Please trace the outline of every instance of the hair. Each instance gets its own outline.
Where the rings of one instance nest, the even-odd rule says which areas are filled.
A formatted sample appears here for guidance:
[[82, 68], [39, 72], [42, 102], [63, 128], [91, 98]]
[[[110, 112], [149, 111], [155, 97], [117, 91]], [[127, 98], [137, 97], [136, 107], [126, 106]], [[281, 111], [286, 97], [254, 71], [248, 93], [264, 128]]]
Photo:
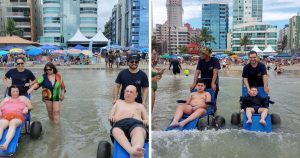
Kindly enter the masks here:
[[24, 58], [20, 57], [17, 57], [15, 60], [15, 62], [18, 62], [16, 61], [20, 59], [24, 62], [25, 62]]
[[58, 72], [57, 69], [53, 63], [49, 62], [45, 65], [44, 69], [44, 73], [46, 73], [46, 72], [47, 67], [51, 67], [49, 68], [53, 69], [53, 73], [56, 74]]
[[252, 50], [252, 52], [251, 50], [248, 54], [249, 57], [251, 54], [256, 54], [257, 56], [257, 52]]
[[205, 86], [205, 84], [204, 80], [199, 78], [196, 83], [198, 84], [199, 83], [203, 83]]
[[251, 86], [250, 89], [254, 88], [257, 89], [257, 87], [255, 86]]
[[15, 85], [13, 85], [9, 87], [8, 90], [8, 96], [12, 97], [11, 96], [11, 89], [13, 88], [17, 88], [19, 91], [19, 88]]

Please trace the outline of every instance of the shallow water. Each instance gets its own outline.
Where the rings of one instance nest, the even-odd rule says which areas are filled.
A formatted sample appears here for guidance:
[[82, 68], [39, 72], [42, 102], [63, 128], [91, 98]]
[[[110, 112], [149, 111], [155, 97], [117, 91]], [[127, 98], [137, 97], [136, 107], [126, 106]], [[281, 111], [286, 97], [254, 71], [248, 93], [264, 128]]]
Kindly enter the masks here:
[[271, 100], [276, 102], [270, 107], [270, 112], [280, 114], [282, 123], [280, 127], [274, 127], [272, 133], [247, 132], [238, 127], [230, 125], [230, 117], [233, 112], [237, 112], [239, 108], [239, 97], [241, 94], [241, 71], [220, 71], [220, 91], [218, 97], [218, 114], [224, 116], [226, 120], [225, 128], [217, 131], [213, 130], [197, 131], [198, 130], [180, 132], [178, 131], [165, 132], [164, 130], [168, 125], [175, 111], [176, 105], [176, 99], [185, 99], [189, 93], [188, 89], [193, 79], [193, 75], [187, 76], [177, 76], [175, 78], [167, 72], [159, 83], [157, 94], [156, 104], [152, 116], [152, 157], [159, 158], [193, 157], [232, 158], [236, 158], [279, 157], [299, 157], [300, 151], [300, 96], [299, 98], [300, 90], [300, 71], [286, 71], [281, 75], [275, 75], [273, 71], [270, 72], [269, 86], [271, 91], [270, 94]]
[[[42, 123], [43, 129], [42, 137], [37, 140], [31, 140], [29, 136], [22, 136], [21, 141], [16, 152], [15, 156], [22, 158], [71, 158], [96, 157], [98, 141], [102, 140], [106, 140], [110, 142], [109, 134], [110, 126], [107, 118], [112, 106], [112, 89], [116, 76], [119, 71], [87, 69], [70, 69], [66, 70], [61, 70], [60, 72], [68, 89], [61, 107], [61, 122], [60, 126], [56, 127], [49, 122], [45, 105], [41, 100], [41, 89], [34, 92], [31, 100], [34, 108], [31, 113], [32, 115], [32, 122], [37, 120]], [[33, 72], [37, 77], [43, 72], [34, 68]], [[3, 82], [0, 82], [1, 98], [2, 99], [4, 89]], [[0, 72], [0, 76], [4, 76], [5, 71], [1, 68]]]

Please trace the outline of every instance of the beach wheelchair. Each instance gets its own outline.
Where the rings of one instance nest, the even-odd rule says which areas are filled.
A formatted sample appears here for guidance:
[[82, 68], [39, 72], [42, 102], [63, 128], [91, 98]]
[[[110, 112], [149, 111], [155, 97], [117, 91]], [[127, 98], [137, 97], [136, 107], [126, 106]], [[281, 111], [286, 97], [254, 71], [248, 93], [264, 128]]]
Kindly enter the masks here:
[[[42, 132], [42, 126], [41, 122], [37, 121], [35, 121], [31, 123], [31, 118], [30, 111], [26, 114], [26, 118], [25, 120], [21, 125], [16, 128], [15, 134], [13, 138], [8, 146], [7, 150], [1, 150], [0, 148], [0, 156], [12, 156], [16, 151], [18, 144], [20, 140], [21, 134], [31, 135], [29, 136], [33, 139], [36, 139], [40, 137]], [[3, 133], [2, 138], [0, 141], [0, 145], [4, 143], [5, 141], [6, 135], [8, 131], [8, 128], [6, 128]], [[22, 129], [24, 129], [23, 131], [22, 133]]]
[[[219, 115], [217, 116], [215, 116], [215, 107], [216, 101], [215, 94], [213, 90], [209, 88], [210, 89], [205, 89], [205, 91], [210, 93], [211, 97], [211, 102], [205, 103], [209, 105], [207, 110], [206, 114], [203, 115], [196, 118], [188, 123], [183, 127], [170, 127], [170, 126], [166, 128], [166, 131], [175, 130], [181, 130], [179, 131], [188, 130], [192, 130], [194, 129], [203, 130], [208, 127], [220, 128], [224, 126], [225, 126], [225, 118]], [[179, 121], [179, 122], [189, 117], [191, 115], [184, 114], [180, 120]], [[177, 103], [186, 103], [186, 100], [177, 100]], [[195, 92], [196, 90], [197, 89], [193, 89], [192, 92]], [[205, 118], [207, 118], [207, 121], [205, 121]], [[212, 118], [211, 122], [210, 119], [210, 118]], [[171, 120], [170, 124], [172, 122]]]
[[[113, 143], [113, 154], [112, 151], [111, 144], [107, 141], [101, 141], [98, 143], [97, 154], [97, 158], [112, 158], [110, 157], [117, 158], [130, 158], [130, 156], [128, 152], [113, 138], [112, 133], [110, 136]], [[143, 148], [145, 149], [144, 158], [149, 158], [149, 144], [148, 140], [146, 140]], [[113, 126], [113, 124], [111, 121], [111, 126]]]
[[[279, 125], [281, 122], [280, 116], [279, 115], [274, 113], [270, 114], [267, 114], [266, 121], [266, 125], [264, 125], [260, 124], [261, 114], [255, 114], [257, 113], [252, 114], [252, 122], [251, 124], [247, 124], [246, 122], [247, 120], [246, 111], [245, 109], [243, 113], [242, 111], [242, 115], [240, 112], [236, 112], [231, 115], [231, 124], [234, 125], [240, 125], [242, 121], [243, 130], [244, 129], [250, 131], [270, 132], [272, 132], [272, 125]], [[267, 93], [266, 94], [263, 88], [264, 87], [257, 87], [258, 91], [258, 96], [264, 98], [266, 107], [268, 108], [269, 106], [269, 104], [274, 104], [274, 102], [270, 100], [270, 98]], [[242, 95], [240, 98], [240, 102], [242, 108], [243, 98], [244, 97], [248, 96], [247, 88], [244, 85], [242, 88]]]

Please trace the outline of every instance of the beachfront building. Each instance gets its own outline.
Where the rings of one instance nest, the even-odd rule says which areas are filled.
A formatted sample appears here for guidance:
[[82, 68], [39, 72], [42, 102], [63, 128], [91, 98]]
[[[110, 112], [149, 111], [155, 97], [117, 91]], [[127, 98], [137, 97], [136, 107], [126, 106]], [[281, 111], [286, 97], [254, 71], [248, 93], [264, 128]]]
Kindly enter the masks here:
[[112, 30], [111, 37], [111, 43], [127, 47], [127, 46], [138, 47], [148, 47], [149, 37], [149, 24], [148, 20], [149, 18], [149, 7], [148, 5], [149, 1], [141, 0], [119, 0], [112, 10], [111, 25]]
[[19, 34], [22, 38], [33, 41], [36, 41], [37, 32], [39, 29], [39, 24], [38, 26], [36, 22], [35, 24], [35, 18], [39, 12], [40, 5], [40, 1], [36, 0], [1, 0], [0, 3], [0, 31], [4, 31], [6, 28], [7, 21], [8, 19], [12, 19], [14, 20], [16, 24], [16, 28], [19, 30]]
[[97, 34], [97, 11], [98, 13], [97, 5], [99, 0], [43, 0], [42, 10], [43, 20], [42, 18], [43, 24], [43, 34], [40, 38], [40, 43], [44, 44], [48, 44], [57, 45], [65, 47], [67, 41], [73, 37], [78, 29], [82, 32], [84, 36], [90, 38]]
[[300, 12], [298, 12], [298, 14], [289, 19], [289, 40], [288, 45], [291, 52], [292, 53], [300, 53]]
[[202, 4], [202, 28], [207, 28], [211, 33], [214, 38], [214, 41], [210, 42], [207, 43], [207, 46], [213, 49], [214, 52], [223, 52], [226, 50], [227, 44], [227, 37], [229, 21], [228, 14], [229, 16], [228, 7], [228, 3], [222, 2], [206, 2]]
[[[279, 30], [279, 33], [277, 45], [278, 50], [286, 50], [286, 51], [290, 49], [290, 43], [289, 45], [290, 40], [289, 42], [290, 38], [290, 28], [288, 24], [286, 24], [283, 29]], [[282, 45], [285, 35], [287, 39], [286, 38], [287, 42], [286, 40], [286, 45], [284, 49], [281, 47], [283, 47]]]
[[[232, 34], [232, 51], [235, 53], [243, 53], [248, 52], [256, 45], [257, 45], [260, 50], [264, 50], [269, 44], [275, 51], [277, 48], [277, 27], [265, 23], [253, 22], [251, 23], [247, 23], [241, 24], [234, 26], [234, 30]], [[245, 52], [244, 51], [244, 45], [241, 49], [240, 42], [241, 38], [245, 37], [243, 36], [247, 36], [250, 40], [250, 42], [245, 49]]]
[[167, 19], [168, 25], [172, 26], [181, 27], [182, 25], [182, 19], [183, 13], [182, 0], [166, 0], [167, 14]]
[[233, 25], [236, 25], [251, 22], [262, 22], [263, 4], [263, 0], [233, 0]]

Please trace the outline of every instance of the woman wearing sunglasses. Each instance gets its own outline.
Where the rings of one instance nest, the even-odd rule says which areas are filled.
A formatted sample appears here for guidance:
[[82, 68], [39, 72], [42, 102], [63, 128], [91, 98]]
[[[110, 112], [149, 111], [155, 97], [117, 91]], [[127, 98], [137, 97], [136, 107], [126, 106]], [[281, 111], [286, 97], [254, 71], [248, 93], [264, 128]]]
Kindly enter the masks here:
[[[34, 82], [36, 78], [35, 77], [31, 71], [27, 69], [25, 69], [25, 63], [24, 59], [19, 57], [19, 58], [16, 59], [16, 63], [17, 67], [9, 70], [5, 75], [3, 80], [5, 85], [8, 87], [10, 87], [10, 85], [14, 85], [18, 86], [19, 90], [19, 94], [22, 96], [27, 96], [25, 97], [30, 98], [28, 93], [27, 93], [29, 88]], [[11, 84], [9, 84], [9, 79], [11, 79]]]
[[57, 69], [54, 65], [53, 63], [49, 62], [45, 65], [44, 70], [44, 74], [40, 77], [39, 77], [34, 85], [29, 89], [29, 93], [30, 93], [35, 89], [41, 86], [43, 87], [43, 91], [42, 93], [43, 97], [43, 101], [45, 102], [48, 113], [48, 118], [56, 124], [58, 124], [60, 120], [60, 106], [61, 102], [64, 98], [65, 90], [65, 86], [60, 74], [58, 73]]

